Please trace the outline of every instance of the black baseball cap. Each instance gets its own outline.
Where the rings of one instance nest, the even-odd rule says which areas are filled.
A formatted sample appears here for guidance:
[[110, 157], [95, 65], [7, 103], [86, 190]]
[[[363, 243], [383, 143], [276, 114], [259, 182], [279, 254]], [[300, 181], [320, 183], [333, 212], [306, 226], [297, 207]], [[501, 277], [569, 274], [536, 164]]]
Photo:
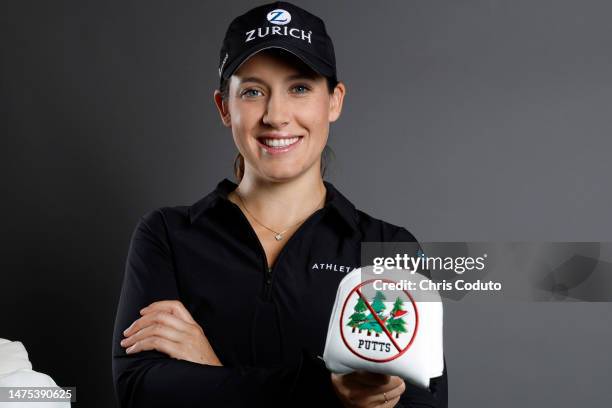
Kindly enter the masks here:
[[336, 78], [336, 68], [335, 55], [332, 41], [327, 32], [323, 20], [307, 11], [289, 2], [278, 1], [256, 7], [237, 17], [231, 22], [226, 32], [220, 53], [219, 74], [220, 79], [227, 79], [251, 56], [262, 50], [270, 48], [279, 48], [294, 54], [316, 72], [326, 77]]

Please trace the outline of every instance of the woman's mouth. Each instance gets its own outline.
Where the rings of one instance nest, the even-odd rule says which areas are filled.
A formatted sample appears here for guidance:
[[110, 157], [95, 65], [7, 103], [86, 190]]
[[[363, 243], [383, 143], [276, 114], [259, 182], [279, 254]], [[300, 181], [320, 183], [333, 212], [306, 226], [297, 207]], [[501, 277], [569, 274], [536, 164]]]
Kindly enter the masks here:
[[280, 154], [288, 152], [296, 148], [301, 142], [303, 138], [302, 136], [294, 136], [296, 137], [278, 138], [270, 138], [262, 137], [257, 139], [258, 143], [262, 149], [266, 152], [270, 154]]

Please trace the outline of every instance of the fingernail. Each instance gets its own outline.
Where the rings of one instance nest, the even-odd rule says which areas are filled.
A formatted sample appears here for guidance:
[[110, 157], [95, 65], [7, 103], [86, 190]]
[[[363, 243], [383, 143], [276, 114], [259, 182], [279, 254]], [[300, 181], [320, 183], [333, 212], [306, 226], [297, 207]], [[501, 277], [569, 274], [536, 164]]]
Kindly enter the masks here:
[[129, 354], [132, 352], [134, 346], [132, 346], [126, 349], [126, 353]]
[[133, 326], [134, 324], [133, 322], [130, 326], [123, 331], [123, 334], [127, 334]]

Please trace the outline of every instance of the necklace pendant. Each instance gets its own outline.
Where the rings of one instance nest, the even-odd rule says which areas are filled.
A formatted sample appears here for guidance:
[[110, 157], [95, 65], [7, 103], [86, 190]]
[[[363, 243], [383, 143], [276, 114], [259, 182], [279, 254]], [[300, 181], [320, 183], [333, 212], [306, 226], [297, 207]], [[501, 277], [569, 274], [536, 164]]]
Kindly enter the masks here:
[[278, 241], [279, 241], [283, 238], [281, 234], [279, 233], [275, 235], [275, 239]]

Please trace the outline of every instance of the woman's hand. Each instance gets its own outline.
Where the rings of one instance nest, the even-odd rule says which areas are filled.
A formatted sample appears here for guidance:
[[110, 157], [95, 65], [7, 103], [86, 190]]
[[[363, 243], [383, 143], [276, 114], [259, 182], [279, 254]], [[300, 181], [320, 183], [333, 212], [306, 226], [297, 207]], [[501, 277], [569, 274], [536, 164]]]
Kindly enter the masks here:
[[388, 408], [395, 407], [405, 389], [405, 383], [400, 377], [374, 373], [363, 371], [356, 371], [348, 374], [341, 374], [331, 373], [332, 384], [336, 393], [346, 408]]
[[122, 333], [127, 337], [120, 342], [122, 347], [127, 347], [126, 353], [131, 354], [146, 350], [155, 350], [165, 353], [174, 358], [209, 365], [222, 366], [204, 333], [203, 329], [192, 317], [180, 301], [173, 300], [154, 302], [140, 311], [141, 317]]

